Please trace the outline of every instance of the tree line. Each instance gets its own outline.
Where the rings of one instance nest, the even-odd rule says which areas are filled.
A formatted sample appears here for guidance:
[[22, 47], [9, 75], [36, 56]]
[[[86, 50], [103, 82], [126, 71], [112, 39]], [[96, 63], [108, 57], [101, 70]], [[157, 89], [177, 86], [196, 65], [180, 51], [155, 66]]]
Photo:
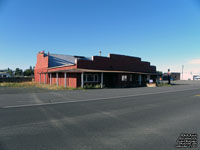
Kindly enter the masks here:
[[23, 69], [17, 68], [14, 70], [13, 70], [9, 68], [8, 67], [8, 72], [10, 75], [11, 76], [17, 76], [15, 77], [20, 76], [34, 76], [34, 67], [30, 66], [30, 68], [28, 69], [23, 70], [25, 71], [21, 70]]

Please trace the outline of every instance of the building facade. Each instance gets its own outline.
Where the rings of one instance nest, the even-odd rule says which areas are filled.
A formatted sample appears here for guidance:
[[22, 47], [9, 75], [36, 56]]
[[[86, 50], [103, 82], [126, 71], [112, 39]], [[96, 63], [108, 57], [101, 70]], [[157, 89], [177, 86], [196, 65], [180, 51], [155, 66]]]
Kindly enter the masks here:
[[10, 77], [10, 75], [8, 71], [9, 70], [0, 70], [0, 78], [5, 78]]
[[145, 86], [147, 81], [151, 79], [155, 82], [157, 77], [156, 67], [149, 64], [149, 62], [143, 61], [138, 57], [127, 56], [123, 55], [111, 54], [107, 57], [99, 56], [92, 56], [91, 58], [80, 56], [61, 55], [55, 54], [46, 53], [43, 51], [38, 53], [37, 58], [37, 62], [35, 68], [35, 81], [39, 83], [61, 86], [73, 88], [82, 87], [89, 85], [99, 85], [102, 87], [126, 87], [141, 86]]

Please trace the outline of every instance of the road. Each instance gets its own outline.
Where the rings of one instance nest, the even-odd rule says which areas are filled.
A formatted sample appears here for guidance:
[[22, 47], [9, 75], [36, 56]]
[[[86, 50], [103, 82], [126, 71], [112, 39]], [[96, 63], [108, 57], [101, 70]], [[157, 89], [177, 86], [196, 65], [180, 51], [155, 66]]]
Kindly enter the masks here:
[[[177, 139], [181, 133], [196, 133], [200, 135], [200, 82], [194, 82], [190, 81], [184, 82], [182, 81], [171, 87], [147, 88], [108, 89], [91, 90], [59, 91], [51, 91], [36, 89], [26, 89], [4, 88], [0, 87], [0, 150], [173, 150]], [[197, 148], [192, 149], [197, 150]]]

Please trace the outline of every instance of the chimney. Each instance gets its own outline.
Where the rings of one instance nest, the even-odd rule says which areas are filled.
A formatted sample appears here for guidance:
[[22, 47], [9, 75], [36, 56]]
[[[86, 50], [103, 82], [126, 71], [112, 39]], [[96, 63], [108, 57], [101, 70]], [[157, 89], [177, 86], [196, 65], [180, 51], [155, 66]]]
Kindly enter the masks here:
[[44, 54], [46, 52], [44, 50], [39, 52], [40, 54]]

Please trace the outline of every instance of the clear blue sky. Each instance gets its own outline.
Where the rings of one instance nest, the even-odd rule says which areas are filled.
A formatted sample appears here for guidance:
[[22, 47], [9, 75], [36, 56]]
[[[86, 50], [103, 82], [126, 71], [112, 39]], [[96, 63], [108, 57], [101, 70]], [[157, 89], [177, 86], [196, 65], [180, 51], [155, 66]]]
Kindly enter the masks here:
[[29, 68], [30, 65], [34, 66], [36, 62], [36, 56], [39, 51], [44, 50], [52, 53], [76, 55], [83, 55], [87, 56], [98, 55], [98, 51], [101, 50], [103, 55], [108, 55], [108, 53], [114, 53], [137, 56], [142, 58], [142, 60], [148, 61], [157, 66], [158, 70], [166, 71], [169, 67], [174, 71], [179, 71], [182, 65], [194, 59], [200, 59], [200, 3], [196, 0], [0, 0], [0, 69], [9, 68], [13, 69], [17, 67], [24, 69]]

